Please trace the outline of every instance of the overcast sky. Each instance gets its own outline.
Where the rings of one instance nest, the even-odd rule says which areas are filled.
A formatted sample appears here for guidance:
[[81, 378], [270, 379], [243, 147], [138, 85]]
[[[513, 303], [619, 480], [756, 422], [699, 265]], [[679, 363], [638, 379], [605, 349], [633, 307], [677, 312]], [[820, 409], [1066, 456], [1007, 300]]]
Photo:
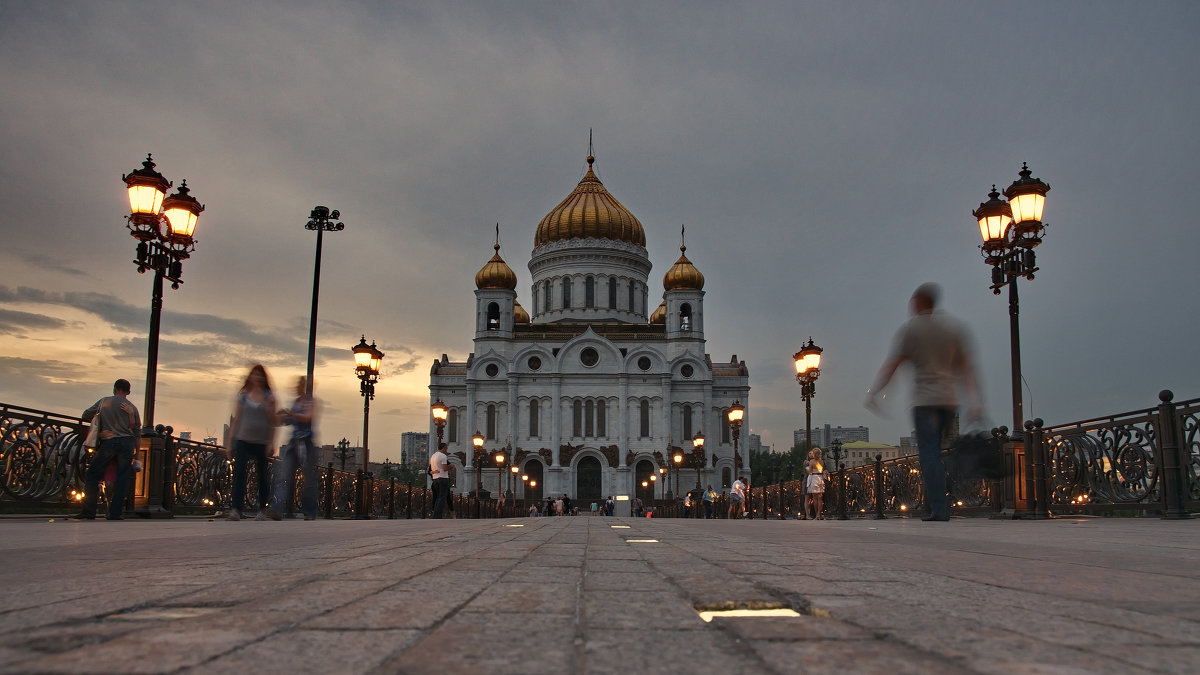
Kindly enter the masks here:
[[201, 436], [219, 434], [248, 365], [262, 361], [281, 390], [305, 369], [315, 235], [303, 227], [316, 203], [341, 210], [346, 230], [325, 236], [316, 391], [326, 407], [319, 440], [361, 437], [362, 404], [349, 350], [363, 333], [387, 354], [371, 416], [372, 459], [399, 458], [400, 432], [427, 429], [429, 365], [443, 353], [461, 361], [472, 349], [474, 272], [490, 258], [495, 223], [499, 221], [503, 256], [519, 276], [518, 299], [530, 308], [528, 264], [536, 225], [574, 187], [585, 170], [589, 129], [594, 129], [596, 169], [606, 186], [646, 226], [654, 289], [678, 254], [680, 224], [687, 224], [689, 257], [706, 276], [707, 350], [715, 361], [744, 358], [751, 372], [750, 426], [769, 443], [787, 447], [805, 419], [790, 357], [810, 335], [826, 351], [813, 405], [813, 424], [870, 425], [872, 441], [894, 443], [911, 428], [903, 386], [883, 419], [861, 405], [915, 286], [930, 279], [944, 284], [946, 307], [974, 328], [992, 421], [1007, 424], [1010, 412], [1007, 295], [993, 296], [971, 213], [994, 184], [1009, 185], [1024, 162], [1050, 186], [1037, 279], [1020, 285], [1026, 414], [1055, 424], [1153, 406], [1164, 387], [1181, 400], [1200, 396], [1197, 231], [1200, 5], [1194, 2], [457, 3], [147, 2], [0, 1], [0, 154], [0, 401], [75, 415], [126, 376], [142, 405], [152, 277], [135, 273], [122, 178], [152, 151], [160, 171], [206, 204], [180, 290], [166, 291], [155, 419]]

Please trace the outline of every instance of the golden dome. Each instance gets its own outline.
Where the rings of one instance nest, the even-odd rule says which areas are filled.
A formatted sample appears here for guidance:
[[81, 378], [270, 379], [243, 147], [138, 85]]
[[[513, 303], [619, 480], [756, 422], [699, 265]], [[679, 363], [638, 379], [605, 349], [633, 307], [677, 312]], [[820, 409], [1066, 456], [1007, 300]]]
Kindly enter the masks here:
[[622, 241], [645, 247], [646, 241], [644, 229], [636, 217], [614, 197], [608, 192], [592, 170], [594, 156], [588, 155], [588, 171], [574, 191], [545, 216], [539, 224], [535, 236], [535, 248], [554, 241], [590, 237]]
[[513, 271], [498, 254], [500, 246], [497, 242], [494, 246], [495, 254], [476, 274], [475, 281], [478, 289], [500, 289], [515, 290], [517, 283], [517, 277]]
[[652, 325], [664, 325], [665, 323], [667, 309], [665, 299], [655, 310], [650, 317], [649, 322]]
[[681, 255], [664, 276], [663, 283], [665, 290], [702, 290], [704, 285], [704, 276], [685, 255], [686, 246], [680, 245]]
[[526, 310], [521, 306], [519, 302], [515, 302], [514, 305], [513, 315], [514, 319], [514, 324], [530, 324], [530, 316]]

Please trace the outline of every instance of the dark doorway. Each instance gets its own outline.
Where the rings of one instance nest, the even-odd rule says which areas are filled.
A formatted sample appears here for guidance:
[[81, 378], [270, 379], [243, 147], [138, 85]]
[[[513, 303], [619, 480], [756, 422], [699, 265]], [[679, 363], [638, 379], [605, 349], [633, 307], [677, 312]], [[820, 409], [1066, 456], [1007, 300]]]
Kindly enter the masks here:
[[528, 476], [529, 480], [525, 482], [525, 496], [526, 500], [541, 500], [544, 496], [543, 464], [535, 459], [527, 463], [524, 468], [524, 475]]
[[651, 475], [655, 475], [656, 469], [654, 463], [649, 460], [640, 460], [635, 467], [635, 473], [634, 494], [642, 500], [643, 504], [649, 505], [654, 498], [656, 482], [650, 480]]
[[583, 503], [600, 500], [602, 495], [601, 465], [599, 460], [594, 457], [584, 457], [579, 461], [576, 471], [576, 501]]

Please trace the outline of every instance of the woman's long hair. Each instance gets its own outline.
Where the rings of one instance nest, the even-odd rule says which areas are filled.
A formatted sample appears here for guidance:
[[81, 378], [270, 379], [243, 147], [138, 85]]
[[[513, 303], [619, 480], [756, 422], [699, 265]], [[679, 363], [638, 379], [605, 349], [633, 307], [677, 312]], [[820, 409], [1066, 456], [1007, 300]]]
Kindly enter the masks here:
[[255, 364], [250, 370], [241, 388], [241, 391], [245, 392], [250, 390], [253, 375], [257, 372], [262, 374], [265, 391], [269, 393], [272, 391], [269, 378], [264, 366], [260, 364]]

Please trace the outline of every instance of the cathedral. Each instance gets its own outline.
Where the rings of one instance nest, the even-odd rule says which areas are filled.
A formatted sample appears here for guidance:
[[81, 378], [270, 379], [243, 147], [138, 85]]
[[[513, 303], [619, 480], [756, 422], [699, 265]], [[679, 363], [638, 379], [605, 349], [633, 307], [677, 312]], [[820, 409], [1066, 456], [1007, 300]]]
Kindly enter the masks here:
[[[735, 435], [726, 413], [738, 404], [749, 409], [749, 376], [744, 360], [713, 361], [705, 351], [704, 276], [686, 256], [686, 246], [662, 279], [662, 297], [650, 284], [651, 268], [643, 225], [600, 182], [593, 170], [594, 156], [587, 156], [588, 170], [575, 189], [543, 218], [537, 227], [529, 269], [532, 275], [528, 310], [517, 299], [517, 277], [498, 252], [476, 273], [474, 352], [463, 362], [441, 357], [431, 367], [430, 403], [441, 401], [449, 410], [444, 429], [455, 493], [473, 493], [478, 478], [483, 490], [494, 496], [497, 490], [530, 500], [566, 494], [581, 506], [608, 496], [662, 499], [694, 488], [698, 483], [719, 490], [730, 485], [735, 474], [749, 477], [744, 441], [735, 453]], [[485, 440], [477, 455], [472, 440], [477, 434]]]

